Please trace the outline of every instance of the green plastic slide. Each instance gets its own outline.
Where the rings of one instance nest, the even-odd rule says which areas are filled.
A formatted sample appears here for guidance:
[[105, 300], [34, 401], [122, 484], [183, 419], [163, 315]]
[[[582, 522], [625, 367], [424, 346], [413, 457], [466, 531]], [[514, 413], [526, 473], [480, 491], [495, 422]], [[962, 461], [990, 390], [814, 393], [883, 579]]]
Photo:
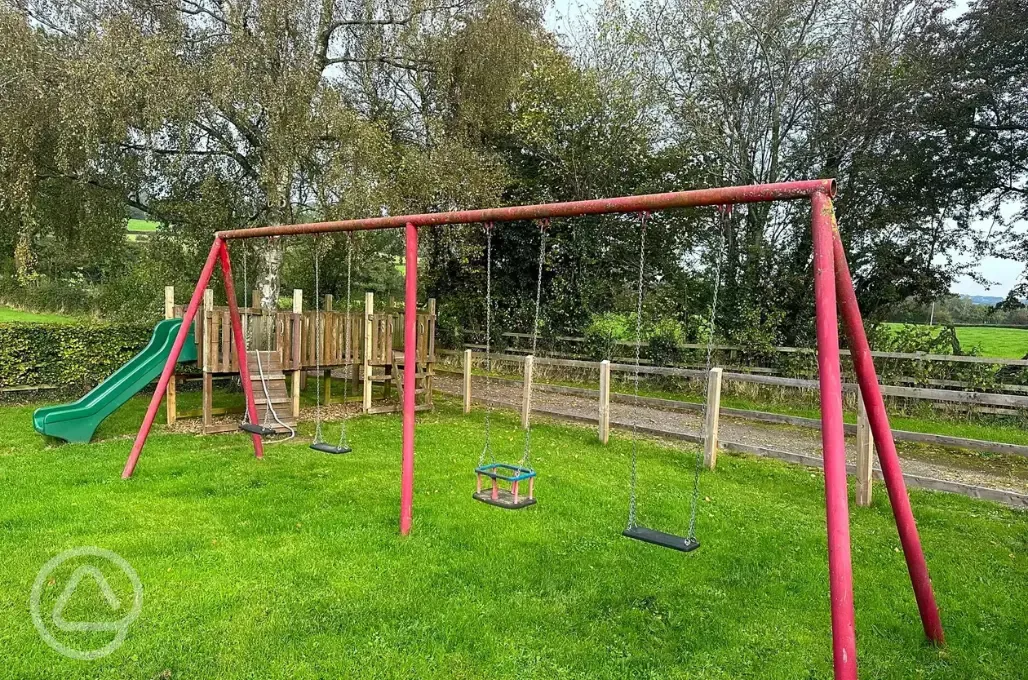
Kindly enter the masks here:
[[[108, 378], [80, 399], [72, 403], [37, 409], [32, 416], [35, 430], [41, 434], [71, 442], [88, 443], [101, 422], [134, 395], [160, 376], [182, 323], [182, 319], [166, 319], [156, 325], [151, 339], [145, 348]], [[179, 363], [193, 361], [197, 359], [192, 327], [178, 359]]]

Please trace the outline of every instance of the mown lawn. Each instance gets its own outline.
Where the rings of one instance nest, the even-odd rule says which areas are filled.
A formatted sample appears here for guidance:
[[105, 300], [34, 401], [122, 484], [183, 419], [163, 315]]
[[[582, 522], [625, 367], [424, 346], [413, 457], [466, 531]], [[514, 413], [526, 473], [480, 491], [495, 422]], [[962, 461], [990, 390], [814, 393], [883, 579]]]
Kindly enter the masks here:
[[981, 349], [981, 356], [1021, 359], [1028, 353], [1028, 329], [1008, 328], [973, 327], [959, 327], [956, 332], [962, 346], [968, 347], [978, 345]]
[[[965, 351], [974, 346], [978, 346], [980, 355], [986, 357], [1021, 359], [1028, 353], [1028, 329], [1010, 328], [1001, 328], [985, 326], [957, 327], [957, 335], [962, 347]], [[888, 323], [887, 326], [897, 328], [909, 324], [893, 323]], [[940, 331], [943, 326], [936, 325]]]
[[139, 219], [128, 219], [126, 225], [126, 229], [131, 232], [142, 232], [147, 233], [156, 231], [159, 225], [157, 222]]
[[[268, 447], [265, 462], [253, 461], [248, 440], [238, 434], [204, 437], [155, 433], [132, 481], [117, 478], [146, 402], [136, 398], [105, 424], [98, 444], [48, 447], [30, 430], [30, 407], [0, 409], [0, 555], [0, 641], [2, 678], [830, 678], [831, 665], [822, 479], [818, 472], [773, 461], [723, 456], [716, 472], [703, 474], [699, 522], [700, 550], [688, 556], [620, 538], [626, 515], [629, 442], [621, 434], [605, 449], [590, 430], [542, 423], [533, 430], [533, 462], [539, 471], [538, 506], [515, 514], [476, 503], [470, 497], [483, 428], [481, 412], [467, 418], [450, 406], [419, 416], [414, 533], [408, 539], [397, 536], [400, 419], [376, 415], [350, 421], [354, 454], [335, 458], [314, 453], [301, 441]], [[911, 493], [946, 627], [948, 646], [941, 650], [925, 645], [884, 493], [852, 519], [861, 678], [1015, 678], [1027, 668], [1025, 586], [1028, 581], [1028, 516], [956, 495]], [[137, 570], [145, 590], [142, 614], [120, 649], [96, 662], [71, 661], [58, 656], [37, 636], [28, 612], [29, 591], [40, 567], [58, 552], [84, 544], [115, 550]], [[693, 452], [644, 440], [640, 445], [641, 517], [662, 529], [680, 529], [687, 524]], [[513, 418], [496, 413], [493, 445], [500, 456], [517, 458], [523, 441]], [[110, 614], [95, 592], [87, 591], [67, 609], [69, 619]], [[62, 642], [104, 644], [112, 633], [63, 633]], [[69, 575], [60, 571], [44, 590], [43, 603], [53, 604]]]
[[75, 317], [59, 314], [30, 312], [4, 306], [0, 306], [0, 323], [14, 322], [31, 323], [72, 323], [76, 321]]

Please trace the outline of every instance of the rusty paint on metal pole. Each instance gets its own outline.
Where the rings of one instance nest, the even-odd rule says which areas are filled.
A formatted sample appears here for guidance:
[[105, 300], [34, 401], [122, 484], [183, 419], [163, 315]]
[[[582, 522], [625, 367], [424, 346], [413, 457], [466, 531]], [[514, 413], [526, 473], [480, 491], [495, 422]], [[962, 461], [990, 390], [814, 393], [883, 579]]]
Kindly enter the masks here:
[[216, 236], [183, 318], [182, 323], [174, 342], [154, 393], [122, 473], [122, 478], [126, 479], [132, 476], [136, 465], [166, 391], [167, 386], [173, 374], [182, 348], [189, 333], [189, 330], [203, 297], [204, 290], [211, 276], [224, 241]]
[[944, 645], [944, 633], [927, 566], [905, 484], [900, 462], [865, 331], [842, 242], [832, 214], [834, 257], [837, 295], [852, 358], [883, 475], [925, 635], [932, 643]]
[[635, 196], [473, 210], [384, 217], [313, 223], [257, 227], [218, 232], [217, 236], [224, 239], [239, 239], [349, 231], [393, 229], [404, 228], [410, 223], [416, 227], [491, 222], [497, 223], [526, 220], [606, 214], [649, 212], [679, 208], [728, 205], [733, 204], [808, 199], [817, 194], [835, 196], [836, 186], [834, 178], [781, 183], [705, 189]]
[[[233, 281], [230, 259], [227, 244], [223, 242], [220, 258], [223, 275], [223, 281], [229, 308], [231, 324], [231, 329], [238, 359], [240, 379], [244, 394], [249, 423], [260, 423], [256, 407], [252, 384], [247, 363], [247, 353], [246, 342], [243, 334]], [[261, 436], [257, 434], [251, 434], [256, 459], [263, 459], [263, 441]], [[265, 408], [271, 408], [270, 404]]]
[[851, 553], [848, 511], [848, 494], [840, 360], [833, 252], [831, 212], [831, 200], [827, 194], [815, 193], [811, 199], [812, 213], [813, 265], [823, 450], [830, 595], [834, 676], [836, 680], [857, 680], [857, 670]]
[[405, 264], [404, 353], [402, 417], [401, 513], [400, 518], [401, 535], [408, 535], [411, 529], [413, 498], [415, 442], [417, 347], [416, 334], [417, 314], [418, 231], [415, 224], [407, 223], [405, 231]]

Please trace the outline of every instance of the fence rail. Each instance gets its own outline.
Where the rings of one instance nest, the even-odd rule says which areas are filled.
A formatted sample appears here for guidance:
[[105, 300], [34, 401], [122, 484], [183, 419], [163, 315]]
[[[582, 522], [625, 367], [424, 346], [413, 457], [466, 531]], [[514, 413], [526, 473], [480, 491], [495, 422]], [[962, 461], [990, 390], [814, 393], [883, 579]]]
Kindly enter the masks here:
[[[1028, 409], [1028, 395], [1017, 395], [945, 389], [914, 387], [895, 385], [881, 385], [882, 394], [886, 396], [981, 406], [994, 406], [1015, 409]], [[726, 371], [722, 376], [725, 381], [814, 390], [819, 390], [818, 380]], [[706, 372], [698, 369], [641, 365], [637, 368], [634, 364], [620, 363], [609, 363], [611, 372], [634, 373], [637, 369], [640, 374], [669, 376], [702, 379]], [[545, 357], [534, 357], [535, 366], [549, 366], [598, 370], [601, 362], [572, 359], [564, 359]], [[526, 356], [493, 353], [492, 360], [523, 363]], [[857, 383], [843, 383], [843, 392], [856, 393]], [[457, 350], [439, 350], [444, 355], [459, 355]]]
[[[576, 416], [576, 420], [597, 423], [601, 442], [607, 443], [611, 425], [610, 402], [637, 404], [678, 411], [704, 412], [705, 422], [702, 437], [690, 435], [690, 440], [703, 445], [705, 465], [713, 470], [719, 448], [733, 449], [734, 443], [718, 441], [719, 415], [756, 421], [820, 429], [821, 420], [782, 414], [722, 407], [720, 403], [720, 385], [723, 380], [816, 390], [820, 388], [816, 380], [727, 372], [719, 368], [712, 368], [705, 401], [700, 403], [653, 397], [639, 397], [612, 391], [610, 378], [611, 372], [684, 377], [702, 379], [708, 375], [706, 371], [678, 367], [636, 366], [631, 364], [503, 354], [492, 354], [492, 360], [525, 364], [524, 379], [493, 378], [502, 382], [522, 385], [522, 427], [528, 427], [530, 413], [541, 411], [531, 406], [531, 391], [597, 398], [598, 406], [595, 418]], [[887, 385], [881, 385], [883, 395], [961, 404], [988, 405], [1028, 409], [1028, 396], [984, 393]], [[1028, 457], [1028, 446], [911, 431], [893, 430], [895, 440], [932, 444], [1006, 455]], [[870, 483], [874, 472], [870, 463], [871, 442], [863, 409], [858, 409], [858, 424], [845, 424], [846, 433], [858, 435], [858, 448], [865, 451], [855, 467], [858, 479], [858, 505], [870, 505]], [[585, 369], [597, 372], [600, 389], [554, 385], [537, 382], [530, 372], [537, 366], [548, 366]], [[462, 371], [439, 368], [439, 372], [461, 374], [464, 410], [468, 413], [474, 400], [472, 393], [471, 368], [475, 361], [484, 358], [484, 354], [467, 349], [462, 352], [451, 350], [438, 350], [442, 356], [460, 357]], [[857, 393], [857, 384], [843, 384], [844, 391]], [[997, 491], [996, 498], [1006, 495]]]
[[[1028, 367], [1028, 359], [1017, 359], [956, 355], [934, 354], [917, 352], [912, 353], [872, 351], [871, 356], [876, 358], [961, 363]], [[803, 354], [814, 355], [817, 349], [801, 347], [776, 346], [769, 348], [775, 352], [789, 354]], [[753, 350], [737, 345], [714, 345], [713, 350], [757, 354]], [[553, 340], [583, 345], [587, 338], [571, 336], [555, 336]], [[530, 334], [509, 332], [502, 334], [502, 337], [520, 339], [532, 338]], [[691, 343], [680, 345], [684, 349], [707, 350], [706, 344]], [[616, 341], [616, 345], [634, 348], [637, 343], [630, 341]], [[849, 356], [851, 352], [847, 349], [840, 349], [840, 355]], [[648, 342], [638, 343], [640, 347], [648, 347]]]

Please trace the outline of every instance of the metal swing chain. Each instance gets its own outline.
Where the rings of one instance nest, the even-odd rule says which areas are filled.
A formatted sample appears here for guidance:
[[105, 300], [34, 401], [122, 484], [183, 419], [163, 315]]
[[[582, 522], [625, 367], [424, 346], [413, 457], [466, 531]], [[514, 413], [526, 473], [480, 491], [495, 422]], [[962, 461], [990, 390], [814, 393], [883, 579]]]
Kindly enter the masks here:
[[[719, 225], [720, 229], [717, 253], [715, 263], [714, 285], [708, 327], [708, 335], [706, 351], [705, 385], [709, 389], [710, 372], [712, 367], [712, 360], [717, 314], [717, 310], [724, 254], [726, 223], [731, 206], [719, 206], [720, 218]], [[698, 510], [699, 484], [703, 458], [702, 453], [698, 450], [696, 456], [689, 526], [687, 535], [689, 539], [695, 539], [695, 530]], [[707, 409], [707, 403], [705, 399], [701, 423], [701, 441], [705, 441], [706, 435]]]
[[[351, 288], [353, 237], [352, 232], [347, 232], [347, 250], [346, 317], [345, 340], [347, 353], [351, 348]], [[344, 373], [343, 390], [343, 415], [337, 448], [343, 448], [349, 446], [346, 424], [346, 406], [348, 395], [349, 373], [348, 371]]]
[[318, 236], [314, 235], [314, 244], [315, 304], [315, 345], [314, 349], [316, 368], [316, 410], [315, 414], [316, 426], [314, 438], [314, 444], [323, 442], [321, 403], [321, 360], [323, 337], [322, 329], [323, 325], [320, 308], [320, 258]]
[[484, 428], [484, 445], [480, 455], [478, 467], [482, 467], [486, 462], [487, 453], [491, 463], [493, 456], [491, 445], [491, 436], [490, 432], [492, 407], [490, 402], [492, 365], [491, 360], [491, 320], [492, 310], [491, 287], [491, 261], [493, 224], [490, 222], [485, 225], [487, 240], [487, 265], [486, 300], [486, 409]]
[[[537, 286], [535, 300], [534, 321], [532, 329], [532, 356], [536, 355], [541, 303], [541, 287], [547, 237], [547, 229], [549, 225], [549, 219], [540, 221], [540, 233], [541, 237], [537, 275]], [[530, 468], [531, 438], [531, 421], [525, 430], [523, 453], [519, 466]]]
[[[645, 244], [648, 213], [644, 212], [640, 214], [640, 247], [636, 313], [637, 311], [634, 374], [633, 378], [634, 386], [634, 405], [638, 406], [641, 356], [642, 311], [645, 258]], [[632, 445], [630, 469], [630, 492], [628, 522], [628, 528], [636, 527], [637, 503], [637, 473], [638, 445], [637, 418], [632, 418]]]

